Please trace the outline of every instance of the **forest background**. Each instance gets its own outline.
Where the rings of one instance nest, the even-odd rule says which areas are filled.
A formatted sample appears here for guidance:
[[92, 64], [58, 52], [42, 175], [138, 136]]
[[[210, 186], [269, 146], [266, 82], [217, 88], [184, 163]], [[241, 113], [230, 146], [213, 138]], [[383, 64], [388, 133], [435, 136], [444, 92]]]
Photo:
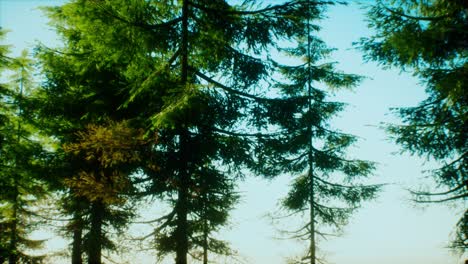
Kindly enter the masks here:
[[[422, 171], [433, 168], [435, 163], [403, 153], [399, 153], [400, 148], [388, 140], [388, 136], [380, 127], [380, 123], [398, 123], [399, 119], [390, 113], [389, 109], [393, 107], [413, 106], [425, 98], [424, 89], [410, 73], [402, 72], [398, 69], [383, 70], [375, 63], [370, 62], [364, 63], [360, 52], [352, 47], [351, 43], [371, 34], [364, 20], [364, 12], [356, 2], [352, 2], [347, 6], [332, 6], [327, 13], [328, 17], [321, 22], [322, 28], [319, 34], [328, 45], [337, 49], [332, 56], [332, 60], [339, 62], [338, 68], [349, 73], [359, 74], [368, 77], [352, 91], [341, 90], [334, 94], [334, 99], [350, 104], [345, 111], [335, 118], [332, 125], [348, 133], [354, 134], [360, 138], [358, 143], [348, 151], [353, 156], [377, 162], [378, 166], [371, 183], [389, 183], [380, 194], [377, 200], [366, 203], [351, 220], [342, 237], [333, 238], [321, 244], [321, 251], [331, 263], [369, 264], [373, 263], [432, 264], [461, 263], [462, 257], [454, 255], [446, 248], [449, 238], [462, 209], [443, 205], [433, 205], [426, 207], [414, 204], [406, 188], [416, 188], [422, 184], [432, 184]], [[270, 181], [249, 176], [239, 186], [242, 197], [240, 202], [232, 214], [229, 227], [220, 232], [221, 236], [232, 244], [232, 248], [241, 254], [237, 257], [246, 263], [284, 263], [284, 259], [300, 252], [302, 245], [290, 240], [276, 239], [281, 236], [272, 224], [269, 215], [276, 213], [278, 200], [285, 195], [291, 178], [283, 176]], [[5, 43], [13, 45], [12, 54], [17, 57], [23, 49], [30, 49], [38, 41], [53, 47], [59, 43], [54, 33], [47, 25], [47, 20], [37, 6], [59, 5], [62, 1], [54, 0], [0, 0], [0, 26], [11, 31], [7, 35]], [[63, 241], [52, 239], [48, 243], [55, 248], [63, 247]], [[137, 257], [145, 264], [143, 254]]]

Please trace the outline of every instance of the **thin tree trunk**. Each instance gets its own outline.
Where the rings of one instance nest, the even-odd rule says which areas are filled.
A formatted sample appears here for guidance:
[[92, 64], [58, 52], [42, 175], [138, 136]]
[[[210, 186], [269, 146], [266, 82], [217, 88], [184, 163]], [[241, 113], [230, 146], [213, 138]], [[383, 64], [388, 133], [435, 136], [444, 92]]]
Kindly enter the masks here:
[[15, 175], [14, 185], [15, 191], [14, 189], [13, 209], [13, 213], [12, 217], [13, 219], [11, 223], [11, 229], [10, 238], [8, 262], [10, 264], [16, 264], [18, 260], [18, 249], [17, 245], [18, 239], [17, 229], [18, 221], [18, 195], [19, 197], [18, 188], [17, 175]]
[[209, 237], [208, 236], [209, 232], [208, 228], [207, 211], [207, 194], [206, 181], [204, 181], [205, 188], [203, 196], [203, 220], [202, 218], [203, 224], [203, 264], [208, 264], [208, 241]]
[[[188, 212], [188, 192], [190, 181], [189, 182], [188, 159], [188, 139], [189, 135], [186, 127], [182, 127], [180, 135], [180, 166], [179, 175], [180, 179], [178, 191], [178, 199], [176, 211], [177, 213], [177, 224], [176, 235], [177, 239], [176, 250], [176, 264], [187, 264], [187, 258], [189, 246], [188, 239], [188, 224], [187, 220]], [[181, 52], [181, 84], [185, 87], [188, 83], [188, 8], [188, 0], [184, 0], [182, 8], [182, 29]]]
[[180, 186], [178, 195], [177, 216], [177, 227], [176, 234], [177, 238], [176, 253], [176, 264], [187, 264], [188, 244], [188, 234], [187, 211], [188, 213], [187, 206], [187, 198], [188, 190], [187, 186]]
[[82, 235], [83, 225], [81, 217], [78, 213], [74, 215], [76, 216], [75, 217], [73, 225], [73, 234], [72, 253], [72, 264], [82, 264]]
[[310, 182], [310, 262], [311, 264], [315, 264], [316, 262], [316, 246], [315, 235], [316, 231], [315, 224], [315, 215], [314, 194], [314, 179], [312, 169], [312, 162], [310, 162], [309, 176]]
[[[310, 198], [309, 202], [310, 212], [310, 252], [310, 264], [316, 264], [316, 244], [315, 235], [316, 231], [315, 222], [315, 209], [314, 198], [315, 194], [314, 185], [314, 175], [313, 171], [314, 167], [313, 156], [313, 151], [314, 151], [312, 139], [313, 139], [313, 127], [310, 123], [308, 128], [309, 142], [309, 151], [308, 155], [309, 163], [309, 172], [308, 176], [309, 180], [309, 190]], [[311, 5], [310, 0], [308, 2], [307, 35], [307, 55], [308, 79], [307, 83], [308, 94], [309, 100], [308, 98], [309, 115], [312, 110], [312, 88], [311, 84], [312, 80], [311, 55], [311, 35], [310, 29]]]
[[181, 138], [180, 142], [181, 146], [180, 153], [181, 162], [180, 169], [180, 180], [178, 190], [178, 198], [176, 211], [177, 215], [177, 224], [176, 235], [177, 239], [176, 250], [176, 264], [187, 264], [188, 247], [188, 218], [187, 220], [188, 212], [188, 194], [190, 181], [189, 180], [189, 176], [187, 168], [188, 139], [188, 135], [185, 130], [184, 132], [181, 132], [180, 138]]
[[90, 235], [88, 247], [88, 264], [101, 264], [102, 238], [102, 231], [104, 204], [100, 201], [96, 201], [92, 203], [91, 214], [91, 222]]

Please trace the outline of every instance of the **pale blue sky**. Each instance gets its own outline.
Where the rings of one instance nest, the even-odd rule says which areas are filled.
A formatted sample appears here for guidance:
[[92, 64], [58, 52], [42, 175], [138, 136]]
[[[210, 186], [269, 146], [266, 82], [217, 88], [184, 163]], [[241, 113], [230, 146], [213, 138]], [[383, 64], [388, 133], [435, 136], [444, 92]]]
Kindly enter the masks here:
[[[462, 208], [450, 207], [443, 205], [433, 205], [423, 209], [409, 201], [411, 196], [403, 189], [431, 183], [430, 179], [424, 179], [423, 169], [429, 169], [435, 164], [407, 155], [394, 155], [400, 148], [389, 141], [384, 132], [377, 127], [381, 122], [398, 122], [397, 118], [390, 114], [389, 107], [414, 105], [424, 98], [424, 89], [407, 73], [400, 73], [398, 69], [383, 71], [374, 63], [364, 63], [360, 53], [351, 47], [351, 43], [370, 33], [365, 24], [362, 10], [355, 4], [347, 6], [337, 6], [330, 9], [328, 19], [324, 21], [321, 35], [328, 44], [339, 49], [334, 54], [333, 59], [340, 62], [338, 67], [346, 72], [360, 74], [369, 77], [353, 91], [340, 91], [335, 96], [337, 100], [349, 103], [349, 107], [335, 120], [334, 125], [343, 131], [357, 135], [362, 139], [349, 152], [350, 156], [375, 161], [379, 163], [373, 182], [395, 184], [386, 187], [377, 200], [366, 204], [351, 220], [342, 237], [330, 239], [321, 243], [321, 253], [330, 263], [343, 264], [453, 264], [462, 263], [460, 258], [450, 253], [446, 246], [454, 226]], [[287, 192], [290, 179], [287, 175], [271, 181], [251, 178], [240, 184], [240, 190], [243, 194], [242, 202], [234, 210], [230, 228], [220, 232], [219, 236], [231, 242], [234, 249], [240, 253], [238, 259], [244, 263], [263, 264], [275, 264], [286, 263], [286, 258], [299, 254], [306, 247], [292, 240], [275, 239], [280, 236], [266, 214], [276, 212], [278, 200]], [[47, 19], [35, 8], [39, 5], [60, 4], [60, 0], [0, 0], [0, 26], [12, 31], [7, 36], [6, 43], [14, 45], [14, 54], [18, 55], [22, 49], [33, 47], [34, 41], [39, 40], [47, 45], [56, 45], [54, 32], [47, 26]], [[153, 263], [155, 262], [138, 254], [130, 263]], [[298, 221], [293, 219], [282, 221], [282, 227]], [[219, 263], [232, 263], [229, 261]]]

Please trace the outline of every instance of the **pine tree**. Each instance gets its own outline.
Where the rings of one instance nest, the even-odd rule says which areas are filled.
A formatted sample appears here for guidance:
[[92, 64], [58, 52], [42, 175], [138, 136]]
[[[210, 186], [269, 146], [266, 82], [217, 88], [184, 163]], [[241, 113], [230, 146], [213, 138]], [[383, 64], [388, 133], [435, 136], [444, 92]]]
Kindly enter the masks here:
[[28, 54], [24, 51], [20, 57], [8, 60], [8, 70], [13, 73], [10, 77], [12, 81], [4, 85], [1, 96], [2, 109], [0, 114], [3, 118], [1, 128], [2, 142], [0, 150], [0, 170], [1, 174], [0, 181], [2, 192], [0, 196], [0, 237], [0, 252], [2, 263], [6, 260], [11, 264], [20, 263], [40, 263], [45, 256], [34, 254], [33, 250], [41, 247], [43, 241], [31, 239], [31, 232], [36, 230], [39, 222], [36, 216], [40, 200], [46, 193], [46, 187], [44, 183], [44, 177], [41, 173], [43, 164], [42, 155], [43, 151], [40, 144], [35, 137], [37, 129], [31, 121], [34, 115], [31, 109], [31, 99], [33, 84], [31, 75], [32, 69], [32, 61], [28, 58]]
[[[53, 19], [61, 26], [60, 30], [68, 40], [69, 52], [80, 53], [83, 64], [95, 63], [101, 67], [116, 66], [120, 70], [123, 90], [121, 94], [126, 95], [126, 89], [131, 88], [130, 95], [125, 106], [134, 110], [140, 106], [139, 119], [151, 121], [151, 129], [158, 134], [158, 145], [152, 155], [159, 167], [157, 174], [149, 167], [143, 168], [151, 184], [145, 192], [155, 196], [162, 196], [172, 205], [174, 210], [162, 218], [163, 222], [154, 232], [158, 241], [158, 249], [161, 254], [175, 252], [177, 263], [186, 263], [189, 252], [202, 244], [206, 253], [207, 243], [207, 234], [226, 222], [228, 210], [236, 199], [232, 189], [236, 174], [240, 174], [242, 168], [255, 166], [250, 152], [255, 136], [242, 132], [242, 125], [262, 123], [262, 113], [251, 114], [260, 105], [271, 101], [254, 92], [269, 75], [269, 63], [264, 56], [268, 49], [275, 46], [278, 40], [291, 37], [304, 30], [303, 24], [305, 1], [291, 1], [254, 10], [254, 4], [231, 5], [224, 1], [183, 1], [76, 1], [51, 11]], [[208, 204], [200, 203], [198, 197], [205, 197], [200, 201], [211, 199]], [[222, 198], [217, 192], [228, 194], [229, 199]]]
[[[56, 151], [57, 167], [53, 169], [56, 178], [60, 179], [56, 189], [65, 195], [61, 201], [62, 213], [73, 218], [66, 227], [66, 232], [72, 240], [71, 246], [72, 263], [81, 264], [84, 260], [90, 263], [101, 263], [103, 250], [116, 250], [117, 246], [106, 233], [112, 230], [122, 231], [133, 215], [132, 199], [127, 196], [132, 191], [131, 176], [138, 167], [136, 163], [140, 162], [139, 153], [143, 149], [139, 143], [130, 147], [126, 144], [140, 140], [143, 141], [138, 133], [129, 133], [138, 122], [131, 122], [122, 128], [124, 120], [133, 118], [128, 112], [118, 110], [126, 95], [122, 94], [123, 79], [119, 75], [120, 65], [110, 63], [112, 59], [102, 59], [91, 56], [90, 46], [80, 42], [79, 31], [68, 27], [58, 7], [48, 8], [50, 15], [56, 15], [54, 22], [65, 41], [65, 48], [55, 50], [40, 46], [36, 49], [47, 80], [42, 88], [43, 105], [40, 113], [44, 127], [49, 136], [56, 138], [60, 145]], [[100, 192], [95, 192], [95, 186], [100, 186]], [[114, 148], [107, 149], [104, 142]], [[127, 156], [133, 154], [136, 160]], [[131, 137], [139, 135], [135, 139]]]
[[116, 123], [112, 122], [104, 126], [88, 125], [85, 131], [78, 133], [78, 141], [74, 143], [68, 143], [64, 145], [64, 151], [87, 161], [88, 166], [72, 177], [65, 180], [65, 184], [70, 187], [72, 194], [86, 200], [89, 204], [89, 231], [84, 237], [88, 259], [88, 263], [101, 263], [102, 248], [114, 248], [113, 244], [107, 235], [105, 225], [110, 224], [120, 232], [127, 222], [128, 218], [133, 215], [130, 207], [126, 206], [128, 197], [122, 194], [130, 193], [132, 186], [129, 177], [134, 169], [134, 164], [140, 161], [139, 151], [144, 143], [142, 131], [130, 128], [127, 122]]
[[[426, 88], [427, 98], [417, 106], [395, 109], [396, 114], [403, 120], [403, 125], [388, 125], [387, 130], [396, 142], [401, 145], [403, 150], [413, 154], [440, 162], [442, 166], [432, 171], [438, 190], [418, 191], [414, 193], [418, 202], [440, 202], [459, 201], [462, 205], [468, 196], [467, 151], [467, 113], [468, 97], [466, 92], [467, 74], [467, 35], [468, 26], [467, 19], [468, 2], [460, 0], [410, 1], [379, 1], [370, 7], [368, 12], [369, 24], [376, 32], [373, 36], [361, 40], [358, 44], [365, 53], [365, 59], [377, 61], [386, 67], [396, 67], [413, 71], [414, 75], [420, 79]], [[458, 224], [458, 234], [452, 246], [466, 251], [468, 243], [468, 211], [465, 211]]]
[[318, 237], [326, 237], [332, 232], [340, 231], [354, 211], [365, 201], [375, 198], [380, 185], [365, 185], [361, 179], [371, 174], [374, 169], [373, 162], [347, 158], [345, 150], [356, 141], [355, 137], [330, 127], [331, 119], [344, 109], [344, 104], [327, 100], [328, 91], [319, 87], [325, 87], [329, 90], [353, 87], [360, 81], [361, 77], [336, 71], [334, 63], [324, 62], [332, 51], [316, 34], [320, 28], [315, 23], [322, 18], [327, 6], [314, 1], [308, 1], [307, 12], [306, 32], [295, 39], [297, 46], [282, 49], [283, 53], [297, 61], [303, 61], [299, 64], [274, 64], [282, 71], [275, 86], [283, 101], [271, 104], [264, 111], [269, 112], [268, 124], [273, 129], [272, 136], [262, 138], [259, 147], [259, 163], [264, 165], [259, 171], [270, 177], [284, 173], [294, 176], [291, 189], [282, 202], [282, 207], [292, 215], [300, 215], [307, 220], [299, 229], [287, 232], [297, 239], [308, 240], [309, 244], [306, 256], [292, 262], [314, 264], [320, 262], [317, 255]]
[[[46, 80], [41, 88], [42, 103], [39, 112], [43, 126], [43, 132], [56, 139], [58, 147], [55, 151], [55, 168], [51, 169], [57, 181], [55, 188], [59, 193], [64, 194], [61, 201], [62, 213], [72, 218], [66, 227], [66, 231], [71, 239], [72, 263], [102, 263], [102, 251], [107, 250], [112, 251], [117, 249], [117, 245], [105, 234], [112, 230], [123, 231], [133, 216], [133, 199], [129, 197], [133, 190], [132, 178], [143, 160], [140, 156], [146, 147], [139, 128], [139, 122], [130, 120], [133, 116], [127, 111], [119, 110], [119, 106], [123, 104], [125, 98], [121, 91], [123, 81], [119, 74], [119, 65], [112, 64], [107, 60], [101, 60], [91, 56], [86, 59], [87, 52], [77, 53], [76, 49], [83, 49], [88, 47], [75, 45], [76, 38], [71, 37], [66, 42], [67, 46], [57, 51], [41, 46], [37, 47], [37, 56], [41, 63]], [[64, 27], [61, 33], [65, 36], [70, 33], [69, 29]], [[103, 63], [110, 63], [103, 67]], [[57, 19], [58, 24], [63, 22]]]
[[[208, 262], [208, 250], [218, 253], [229, 252], [225, 245], [216, 240], [210, 242], [210, 233], [226, 223], [228, 214], [237, 197], [233, 189], [237, 175], [242, 175], [242, 169], [247, 168], [270, 174], [292, 169], [286, 162], [290, 156], [305, 151], [311, 164], [320, 169], [324, 176], [333, 171], [342, 171], [350, 179], [358, 175], [367, 175], [373, 167], [368, 162], [343, 160], [341, 151], [352, 143], [353, 138], [345, 134], [327, 130], [325, 126], [327, 120], [341, 109], [341, 104], [324, 102], [324, 93], [311, 87], [310, 94], [296, 96], [304, 91], [305, 69], [312, 69], [311, 65], [291, 69], [272, 63], [267, 56], [270, 48], [276, 48], [280, 40], [300, 37], [306, 32], [309, 1], [297, 0], [255, 9], [255, 2], [231, 5], [225, 1], [137, 1], [74, 1], [62, 7], [49, 10], [55, 24], [66, 40], [67, 49], [61, 51], [76, 64], [65, 79], [56, 72], [54, 78], [63, 78], [60, 85], [67, 86], [71, 79], [82, 86], [83, 82], [82, 72], [102, 75], [103, 69], [112, 71], [113, 76], [107, 80], [120, 87], [117, 103], [107, 109], [118, 109], [143, 122], [150, 121], [150, 133], [158, 134], [158, 144], [152, 149], [151, 162], [142, 167], [145, 177], [137, 181], [149, 183], [141, 194], [162, 197], [172, 205], [173, 211], [160, 218], [160, 226], [151, 234], [156, 237], [158, 253], [163, 255], [173, 252], [176, 256], [176, 263], [185, 264], [190, 253], [200, 246], [203, 250], [203, 262]], [[373, 197], [377, 187], [327, 185], [323, 183], [316, 188], [326, 197], [326, 185], [352, 206], [364, 199]], [[286, 77], [291, 77], [297, 84], [285, 89], [287, 97], [266, 98], [264, 85], [278, 67], [283, 68]], [[346, 86], [357, 82], [357, 77], [334, 73], [331, 64], [313, 68], [318, 73], [314, 80], [327, 82], [333, 86]], [[330, 222], [346, 218], [348, 210], [327, 210], [318, 203], [317, 215]], [[314, 137], [333, 152], [315, 150], [306, 140]], [[284, 128], [280, 136], [262, 135], [272, 127]], [[260, 168], [251, 154], [255, 143], [259, 145]], [[323, 49], [308, 56], [311, 62], [317, 61], [327, 50]], [[94, 91], [81, 90], [82, 96], [90, 92], [90, 99], [103, 90], [94, 84]], [[311, 2], [316, 16], [323, 5], [331, 2]], [[306, 56], [303, 43], [291, 54]], [[102, 112], [89, 109], [85, 115], [99, 116]], [[285, 149], [283, 142], [287, 142], [296, 149], [292, 153]], [[296, 167], [295, 172], [303, 172], [307, 166]], [[312, 179], [317, 175], [311, 173], [305, 180]], [[315, 201], [310, 194], [305, 200]], [[256, 133], [246, 133], [251, 128]]]

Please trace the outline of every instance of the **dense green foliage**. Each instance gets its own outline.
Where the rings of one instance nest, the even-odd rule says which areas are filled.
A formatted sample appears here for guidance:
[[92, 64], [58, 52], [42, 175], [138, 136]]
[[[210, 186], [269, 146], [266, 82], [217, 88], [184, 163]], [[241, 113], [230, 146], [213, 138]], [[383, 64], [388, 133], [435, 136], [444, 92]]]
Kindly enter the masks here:
[[[154, 215], [154, 230], [141, 239], [155, 251], [157, 260], [174, 255], [176, 264], [186, 264], [192, 260], [208, 263], [218, 256], [236, 254], [227, 242], [215, 236], [229, 221], [229, 215], [239, 198], [235, 185], [249, 173], [269, 178], [288, 173], [294, 177], [291, 190], [283, 202], [284, 209], [295, 213], [309, 212], [304, 226], [294, 236], [310, 239], [309, 253], [302, 261], [316, 263], [316, 235], [322, 235], [330, 229], [339, 230], [363, 201], [374, 198], [380, 186], [366, 186], [360, 179], [371, 174], [374, 168], [373, 163], [347, 157], [345, 150], [356, 141], [355, 137], [332, 129], [329, 122], [344, 108], [343, 103], [328, 101], [327, 90], [355, 86], [362, 77], [336, 71], [334, 63], [326, 62], [332, 50], [316, 36], [320, 28], [315, 23], [321, 19], [327, 7], [337, 1], [291, 0], [264, 6], [255, 1], [235, 2], [219, 0], [150, 1], [146, 0], [73, 0], [59, 7], [44, 8], [62, 41], [61, 48], [37, 46], [35, 54], [40, 64], [43, 82], [33, 93], [22, 89], [30, 86], [29, 63], [26, 58], [10, 59], [4, 56], [6, 49], [0, 45], [0, 61], [18, 73], [15, 85], [1, 85], [0, 125], [1, 167], [0, 185], [11, 191], [0, 194], [1, 218], [0, 263], [10, 257], [10, 264], [28, 262], [26, 247], [38, 244], [28, 238], [27, 232], [35, 228], [28, 215], [33, 213], [33, 201], [47, 193], [53, 193], [61, 214], [67, 218], [63, 234], [71, 240], [71, 264], [101, 264], [106, 252], [119, 252], [114, 233], [122, 233], [137, 216], [137, 204], [153, 199], [170, 208], [166, 215]], [[295, 65], [285, 65], [272, 59], [272, 52], [290, 57]], [[48, 143], [38, 144], [45, 136]]]
[[1, 85], [0, 96], [0, 115], [1, 119], [0, 126], [0, 187], [1, 191], [0, 196], [0, 263], [7, 261], [11, 263], [40, 263], [44, 256], [34, 253], [34, 249], [40, 248], [43, 242], [32, 238], [30, 233], [36, 230], [39, 222], [37, 216], [39, 199], [46, 195], [47, 189], [43, 172], [43, 165], [46, 160], [41, 146], [37, 139], [37, 129], [31, 121], [35, 113], [32, 110], [32, 92], [33, 84], [31, 74], [33, 70], [32, 61], [27, 58], [27, 53], [23, 52], [22, 56], [17, 58], [10, 58], [6, 56], [7, 49], [2, 46], [1, 52], [2, 68], [8, 70], [7, 74], [10, 81]]
[[[141, 163], [146, 163], [142, 158], [151, 140], [144, 140], [138, 121], [127, 121], [134, 117], [131, 111], [118, 110], [124, 102], [125, 98], [121, 91], [121, 82], [117, 66], [101, 67], [102, 60], [97, 61], [93, 56], [84, 57], [85, 52], [79, 54], [73, 51], [82, 48], [70, 37], [66, 47], [59, 51], [41, 47], [37, 48], [37, 55], [41, 62], [46, 79], [40, 91], [42, 102], [39, 113], [46, 133], [57, 140], [59, 145], [56, 150], [55, 167], [50, 169], [57, 179], [56, 188], [62, 195], [62, 212], [72, 219], [67, 226], [67, 232], [72, 239], [72, 263], [82, 263], [84, 253], [88, 263], [101, 263], [102, 249], [114, 250], [118, 249], [108, 234], [112, 229], [122, 232], [134, 214], [132, 209], [133, 201], [129, 196], [133, 191], [132, 178], [137, 171]], [[64, 23], [58, 17], [55, 23]]]
[[[468, 180], [468, 158], [467, 154], [468, 146], [467, 136], [468, 132], [468, 98], [467, 89], [468, 63], [467, 59], [468, 17], [468, 2], [462, 0], [402, 1], [380, 1], [369, 10], [370, 26], [376, 30], [375, 35], [360, 42], [361, 47], [366, 53], [366, 59], [377, 61], [385, 66], [393, 66], [412, 70], [425, 86], [428, 97], [417, 106], [398, 109], [396, 111], [403, 121], [403, 125], [389, 125], [388, 130], [405, 151], [439, 161], [442, 165], [437, 169], [433, 170], [432, 174], [440, 190], [432, 190], [416, 192], [418, 202], [444, 202], [456, 200], [463, 203], [468, 196], [467, 184]], [[468, 244], [468, 210], [458, 223], [459, 231], [453, 246], [465, 250]]]
[[[284, 103], [290, 99], [262, 97], [258, 91], [267, 92], [260, 86], [275, 70], [264, 54], [282, 38], [289, 38], [304, 33], [307, 1], [293, 1], [252, 11], [253, 5], [232, 6], [223, 1], [185, 1], [175, 2], [135, 1], [129, 6], [127, 2], [87, 1], [75, 1], [62, 7], [49, 10], [59, 31], [67, 41], [66, 49], [59, 56], [45, 51], [46, 56], [61, 58], [65, 65], [50, 66], [59, 70], [50, 80], [64, 82], [59, 86], [73, 84], [87, 99], [97, 95], [96, 89], [75, 73], [91, 70], [89, 74], [102, 72], [85, 78], [103, 79], [102, 71], [112, 72], [108, 79], [100, 82], [116, 81], [111, 84], [119, 87], [117, 95], [126, 103], [108, 107], [105, 111], [131, 112], [130, 116], [144, 122], [149, 119], [149, 132], [158, 134], [158, 141], [152, 154], [153, 164], [141, 167], [147, 177], [138, 180], [148, 182], [144, 188], [143, 193], [161, 197], [170, 203], [174, 210], [162, 218], [160, 226], [154, 232], [158, 254], [176, 253], [176, 263], [186, 263], [188, 252], [202, 246], [205, 263], [208, 250], [218, 253], [227, 253], [226, 245], [210, 238], [209, 233], [226, 223], [228, 210], [236, 199], [233, 188], [236, 177], [245, 168], [254, 168], [264, 165], [255, 163], [251, 152], [256, 134], [249, 134], [242, 131], [254, 129], [265, 131], [269, 125], [264, 118], [274, 114], [275, 103]], [[78, 114], [86, 116], [104, 114], [95, 110]], [[69, 67], [76, 68], [66, 76], [59, 74]], [[90, 92], [81, 92], [88, 86], [92, 88]]]

